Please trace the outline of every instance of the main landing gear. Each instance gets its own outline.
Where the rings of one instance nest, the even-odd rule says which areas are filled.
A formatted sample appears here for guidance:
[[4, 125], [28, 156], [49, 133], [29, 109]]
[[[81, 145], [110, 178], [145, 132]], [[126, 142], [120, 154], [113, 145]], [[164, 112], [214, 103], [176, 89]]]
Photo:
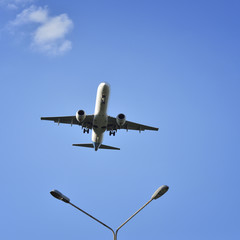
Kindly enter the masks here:
[[83, 133], [85, 133], [89, 134], [89, 129], [88, 128], [84, 128], [83, 131]]
[[109, 132], [109, 136], [113, 135], [114, 137], [116, 133], [116, 131], [114, 130], [112, 130]]

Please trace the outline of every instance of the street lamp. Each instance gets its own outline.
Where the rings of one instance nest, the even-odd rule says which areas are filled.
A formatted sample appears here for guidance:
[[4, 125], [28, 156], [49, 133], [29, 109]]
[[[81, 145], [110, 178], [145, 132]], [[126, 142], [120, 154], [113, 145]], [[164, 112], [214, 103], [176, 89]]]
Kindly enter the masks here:
[[57, 190], [52, 190], [50, 193], [52, 196], [62, 201], [71, 205], [85, 214], [101, 224], [107, 228], [112, 231], [114, 239], [115, 240], [117, 240], [117, 234], [120, 229], [129, 221], [138, 213], [152, 201], [157, 199], [163, 195], [168, 191], [169, 187], [165, 185], [163, 185], [157, 189], [154, 193], [149, 201], [145, 204], [137, 211], [130, 217], [121, 225], [120, 225], [115, 232], [113, 229], [102, 222], [86, 212], [73, 204], [70, 201], [70, 199]]
[[54, 190], [50, 192], [51, 195], [56, 198], [65, 202], [66, 203], [70, 203], [70, 199], [57, 190]]

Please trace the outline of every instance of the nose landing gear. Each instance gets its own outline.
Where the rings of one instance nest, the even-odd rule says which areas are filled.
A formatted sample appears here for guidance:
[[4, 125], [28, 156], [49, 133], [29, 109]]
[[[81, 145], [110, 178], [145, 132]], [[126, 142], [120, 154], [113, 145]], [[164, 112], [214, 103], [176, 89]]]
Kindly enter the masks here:
[[103, 93], [101, 100], [102, 103], [105, 104], [105, 99], [106, 97]]

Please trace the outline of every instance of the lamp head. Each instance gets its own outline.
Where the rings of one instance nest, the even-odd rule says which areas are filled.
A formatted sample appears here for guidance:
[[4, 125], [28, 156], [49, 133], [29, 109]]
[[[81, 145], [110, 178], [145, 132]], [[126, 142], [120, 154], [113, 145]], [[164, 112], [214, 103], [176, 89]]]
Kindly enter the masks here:
[[69, 203], [70, 201], [70, 199], [57, 190], [54, 190], [50, 191], [50, 194], [54, 197], [65, 202], [65, 203]]
[[152, 200], [155, 199], [155, 200], [162, 196], [163, 195], [168, 191], [169, 187], [167, 185], [163, 185], [157, 189], [154, 193], [151, 198]]

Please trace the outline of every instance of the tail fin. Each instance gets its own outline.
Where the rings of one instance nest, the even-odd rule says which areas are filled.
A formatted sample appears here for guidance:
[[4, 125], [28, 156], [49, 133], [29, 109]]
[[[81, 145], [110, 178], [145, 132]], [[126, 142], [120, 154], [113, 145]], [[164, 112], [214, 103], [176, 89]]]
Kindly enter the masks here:
[[[101, 144], [99, 147], [99, 149], [107, 149], [116, 150], [120, 150], [120, 148], [113, 147], [111, 146]], [[91, 142], [90, 144], [71, 144], [74, 146], [85, 147], [90, 148], [94, 148], [94, 146]]]

